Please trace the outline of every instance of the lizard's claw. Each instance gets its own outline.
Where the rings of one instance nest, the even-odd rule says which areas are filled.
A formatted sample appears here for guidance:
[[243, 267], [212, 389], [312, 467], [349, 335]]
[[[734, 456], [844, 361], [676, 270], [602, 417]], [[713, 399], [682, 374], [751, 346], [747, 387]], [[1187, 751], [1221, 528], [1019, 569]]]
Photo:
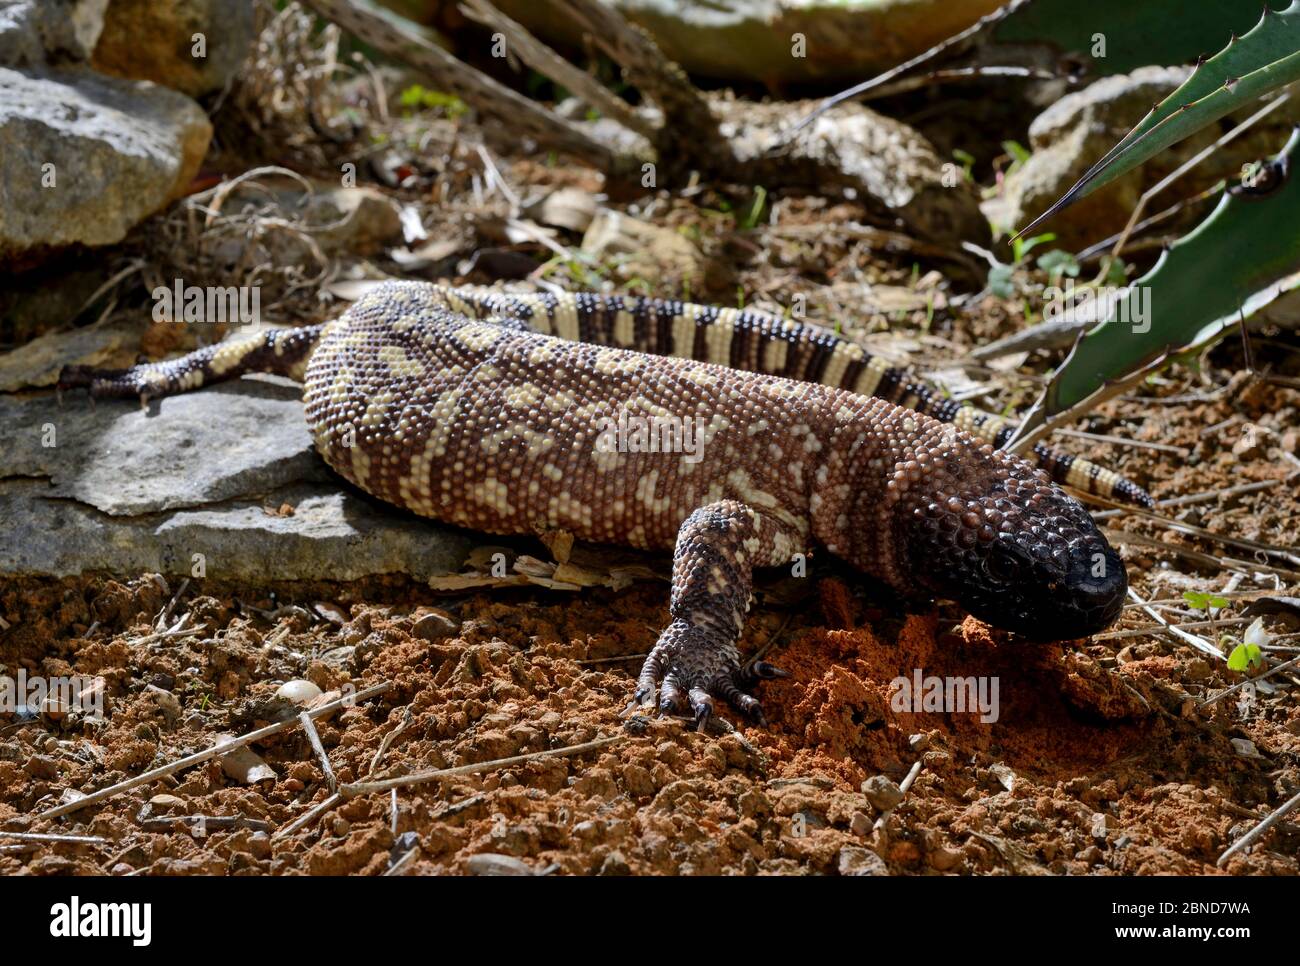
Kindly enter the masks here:
[[790, 673], [765, 661], [755, 660], [746, 666], [742, 672], [743, 680], [750, 685], [760, 680], [768, 680], [786, 678], [791, 677]]
[[699, 687], [690, 689], [690, 702], [696, 725], [696, 731], [704, 732], [714, 711], [714, 703], [710, 693]]
[[137, 396], [147, 398], [150, 388], [142, 374], [147, 371], [143, 365], [129, 369], [105, 369], [84, 365], [67, 365], [61, 370], [57, 383], [58, 391], [87, 387], [92, 398], [131, 398]]
[[756, 662], [741, 669], [734, 645], [709, 629], [676, 620], [663, 634], [643, 665], [638, 681], [636, 699], [643, 702], [653, 696], [660, 677], [658, 708], [664, 714], [680, 716], [690, 713], [699, 730], [704, 730], [716, 711], [715, 699], [722, 699], [753, 723], [761, 726], [767, 723], [758, 700], [746, 691], [757, 681], [787, 675], [766, 662]]
[[60, 371], [56, 386], [60, 390], [90, 387], [96, 379], [109, 378], [122, 375], [126, 370], [105, 370], [86, 365], [66, 365]]

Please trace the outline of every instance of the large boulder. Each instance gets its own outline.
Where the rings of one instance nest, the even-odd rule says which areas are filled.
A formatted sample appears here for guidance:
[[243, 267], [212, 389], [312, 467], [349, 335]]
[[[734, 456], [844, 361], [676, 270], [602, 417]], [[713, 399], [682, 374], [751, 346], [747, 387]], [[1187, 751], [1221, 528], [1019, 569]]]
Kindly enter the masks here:
[[104, 19], [103, 31], [94, 50], [93, 66], [106, 73], [126, 78], [149, 80], [196, 97], [222, 89], [236, 74], [247, 55], [255, 35], [253, 0], [113, 0]]
[[105, 11], [110, 0], [0, 0], [0, 65], [15, 66], [35, 66], [54, 61], [83, 61], [89, 58], [102, 31]]
[[[664, 54], [692, 73], [727, 80], [761, 81], [774, 87], [787, 83], [839, 80], [855, 81], [903, 62], [965, 28], [1000, 7], [1002, 0], [605, 0], [631, 20], [647, 28]], [[568, 44], [581, 43], [581, 30], [568, 18], [533, 0], [501, 0], [495, 5], [545, 39]], [[437, 6], [428, 0], [387, 0], [389, 5], [408, 14]], [[805, 38], [803, 49], [796, 48], [797, 36]]]
[[120, 242], [130, 227], [182, 194], [197, 171], [213, 130], [203, 110], [190, 98], [150, 83], [108, 78], [82, 68], [59, 70], [38, 68], [0, 69], [0, 261], [76, 244], [95, 246]]

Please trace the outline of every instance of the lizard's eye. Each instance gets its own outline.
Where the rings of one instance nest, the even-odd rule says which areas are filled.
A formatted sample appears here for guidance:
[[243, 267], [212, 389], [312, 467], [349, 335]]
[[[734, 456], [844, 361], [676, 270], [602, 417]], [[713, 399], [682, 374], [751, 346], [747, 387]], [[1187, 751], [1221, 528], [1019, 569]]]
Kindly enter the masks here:
[[1026, 571], [1028, 564], [1018, 547], [999, 542], [991, 548], [985, 560], [985, 569], [989, 576], [1000, 582], [1011, 583], [1021, 578]]

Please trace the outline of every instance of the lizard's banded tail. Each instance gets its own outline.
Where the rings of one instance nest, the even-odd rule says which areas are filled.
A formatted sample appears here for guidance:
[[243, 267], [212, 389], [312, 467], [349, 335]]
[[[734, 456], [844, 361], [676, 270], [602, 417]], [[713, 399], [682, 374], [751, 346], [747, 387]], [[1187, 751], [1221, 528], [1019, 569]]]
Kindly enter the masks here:
[[[884, 399], [953, 424], [999, 448], [1011, 437], [1014, 423], [944, 397], [903, 368], [894, 367], [854, 343], [825, 330], [759, 312], [640, 297], [605, 296], [593, 293], [521, 294], [476, 287], [434, 287], [434, 296], [453, 312], [480, 317], [524, 320], [534, 330], [572, 340], [715, 363], [738, 369], [818, 383]], [[1146, 490], [1099, 464], [1037, 444], [1032, 450], [1039, 464], [1055, 482], [1122, 502], [1148, 507], [1154, 502]]]
[[140, 398], [144, 400], [177, 394], [251, 373], [267, 373], [281, 375], [301, 382], [309, 359], [321, 337], [325, 324], [297, 328], [272, 329], [208, 346], [174, 360], [141, 364], [125, 370], [108, 370], [82, 366], [68, 366], [61, 372], [58, 384], [60, 388], [87, 387], [96, 398]]

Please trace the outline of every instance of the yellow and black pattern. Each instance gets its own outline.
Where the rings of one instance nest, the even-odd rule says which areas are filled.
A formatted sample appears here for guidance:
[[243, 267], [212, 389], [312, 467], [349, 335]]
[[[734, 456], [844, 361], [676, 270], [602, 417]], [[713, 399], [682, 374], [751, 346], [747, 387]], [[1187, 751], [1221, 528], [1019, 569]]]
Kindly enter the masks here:
[[[642, 297], [607, 296], [589, 292], [520, 294], [475, 287], [433, 287], [434, 297], [451, 310], [473, 316], [519, 319], [534, 330], [566, 339], [702, 361], [744, 370], [821, 384], [883, 399], [951, 423], [999, 448], [1011, 438], [1014, 423], [945, 397], [907, 371], [891, 365], [852, 342], [821, 329], [761, 312]], [[1114, 472], [1084, 458], [1056, 451], [1041, 443], [1032, 448], [1038, 463], [1056, 482], [1114, 500], [1150, 508], [1154, 502], [1145, 490]]]

